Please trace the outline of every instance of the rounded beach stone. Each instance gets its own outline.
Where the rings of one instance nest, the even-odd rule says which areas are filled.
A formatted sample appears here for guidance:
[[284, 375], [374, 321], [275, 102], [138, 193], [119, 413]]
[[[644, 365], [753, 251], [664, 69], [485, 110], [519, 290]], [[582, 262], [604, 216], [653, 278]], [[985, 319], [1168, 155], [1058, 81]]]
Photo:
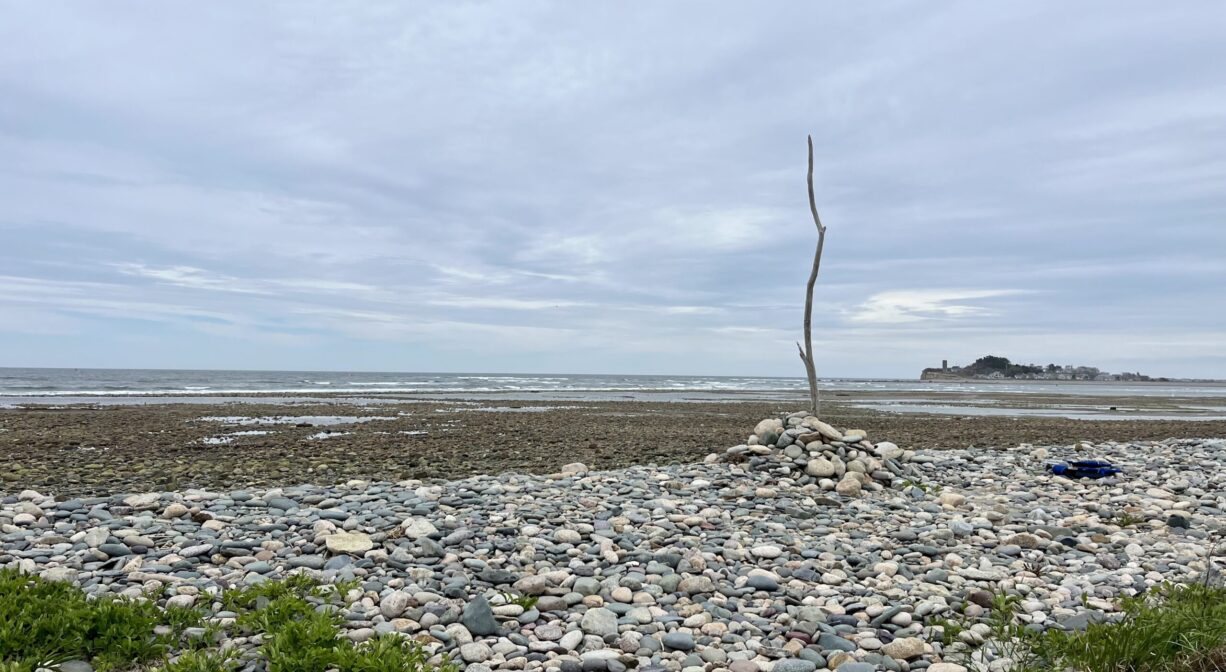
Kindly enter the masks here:
[[338, 532], [325, 537], [326, 548], [333, 553], [361, 554], [372, 549], [374, 545], [369, 536], [363, 533], [353, 532]]

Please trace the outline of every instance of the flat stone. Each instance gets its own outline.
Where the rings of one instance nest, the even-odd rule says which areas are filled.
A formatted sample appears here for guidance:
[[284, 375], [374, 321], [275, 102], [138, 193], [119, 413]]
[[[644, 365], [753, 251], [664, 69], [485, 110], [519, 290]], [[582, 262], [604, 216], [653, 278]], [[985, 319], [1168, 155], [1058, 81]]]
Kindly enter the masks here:
[[617, 615], [608, 609], [600, 607], [590, 609], [584, 613], [579, 625], [585, 633], [601, 637], [616, 635], [618, 630]]
[[362, 554], [372, 549], [374, 545], [369, 536], [363, 533], [351, 532], [337, 532], [325, 537], [325, 544], [328, 551], [337, 554], [345, 553], [350, 554]]
[[922, 656], [925, 650], [925, 645], [924, 641], [918, 638], [909, 637], [907, 638], [901, 638], [885, 644], [881, 648], [881, 652], [897, 660], [906, 660]]
[[154, 508], [160, 501], [161, 495], [157, 493], [144, 493], [128, 496], [122, 500], [125, 505], [135, 510], [146, 510]]
[[406, 520], [400, 525], [405, 537], [415, 540], [435, 534], [438, 530], [429, 520], [419, 517], [414, 517]]

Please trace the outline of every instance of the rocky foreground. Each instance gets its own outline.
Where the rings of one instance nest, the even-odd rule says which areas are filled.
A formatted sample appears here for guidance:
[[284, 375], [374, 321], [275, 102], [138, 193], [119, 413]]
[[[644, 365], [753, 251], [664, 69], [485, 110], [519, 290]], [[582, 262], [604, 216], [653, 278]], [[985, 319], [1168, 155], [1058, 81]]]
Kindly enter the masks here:
[[[1035, 628], [1079, 628], [1114, 611], [1117, 599], [1165, 582], [1195, 581], [1209, 567], [1226, 522], [1226, 440], [1212, 439], [980, 451], [909, 451], [799, 414], [761, 422], [747, 442], [697, 464], [591, 472], [577, 463], [550, 477], [506, 474], [442, 482], [369, 483], [224, 492], [187, 491], [65, 499], [29, 491], [0, 498], [0, 565], [78, 584], [91, 594], [155, 592], [165, 604], [204, 607], [223, 626], [233, 619], [216, 598], [222, 590], [303, 572], [330, 582], [357, 578], [362, 584], [346, 596], [348, 637], [360, 641], [385, 632], [406, 633], [477, 672], [487, 669], [642, 670], [811, 672], [816, 669], [956, 672], [942, 646], [938, 619], [980, 617], [996, 591], [1021, 596], [1021, 618]], [[1123, 476], [1099, 481], [1073, 481], [1046, 473], [1045, 460], [1106, 458], [1125, 468]], [[253, 651], [258, 643], [229, 627], [221, 644]], [[987, 626], [977, 626], [959, 635], [969, 645], [981, 641]], [[263, 669], [253, 653], [245, 669]]]

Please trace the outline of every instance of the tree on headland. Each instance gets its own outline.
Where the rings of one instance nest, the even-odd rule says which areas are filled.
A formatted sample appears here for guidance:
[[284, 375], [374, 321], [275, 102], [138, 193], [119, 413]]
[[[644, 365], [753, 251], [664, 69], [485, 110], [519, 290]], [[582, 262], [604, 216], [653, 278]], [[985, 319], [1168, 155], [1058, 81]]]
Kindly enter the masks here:
[[811, 213], [818, 232], [818, 241], [811, 271], [807, 284], [803, 326], [804, 336], [804, 347], [797, 343], [800, 357], [804, 363], [808, 379], [812, 412], [816, 415], [820, 412], [820, 402], [818, 394], [816, 369], [814, 365], [811, 332], [812, 309], [814, 288], [819, 272], [826, 231], [826, 226], [821, 222], [816, 205], [813, 187], [813, 144], [811, 134], [807, 140], [808, 150], [808, 162], [807, 179], [808, 197]]

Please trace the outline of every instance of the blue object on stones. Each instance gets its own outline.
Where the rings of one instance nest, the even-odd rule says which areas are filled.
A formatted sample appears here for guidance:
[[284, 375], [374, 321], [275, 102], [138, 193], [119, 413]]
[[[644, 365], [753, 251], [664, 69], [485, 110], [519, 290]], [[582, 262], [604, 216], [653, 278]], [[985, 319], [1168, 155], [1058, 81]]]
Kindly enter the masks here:
[[1065, 476], [1071, 478], [1084, 478], [1099, 479], [1122, 473], [1121, 469], [1104, 460], [1079, 460], [1066, 463], [1056, 463], [1048, 465], [1048, 470], [1055, 475]]

